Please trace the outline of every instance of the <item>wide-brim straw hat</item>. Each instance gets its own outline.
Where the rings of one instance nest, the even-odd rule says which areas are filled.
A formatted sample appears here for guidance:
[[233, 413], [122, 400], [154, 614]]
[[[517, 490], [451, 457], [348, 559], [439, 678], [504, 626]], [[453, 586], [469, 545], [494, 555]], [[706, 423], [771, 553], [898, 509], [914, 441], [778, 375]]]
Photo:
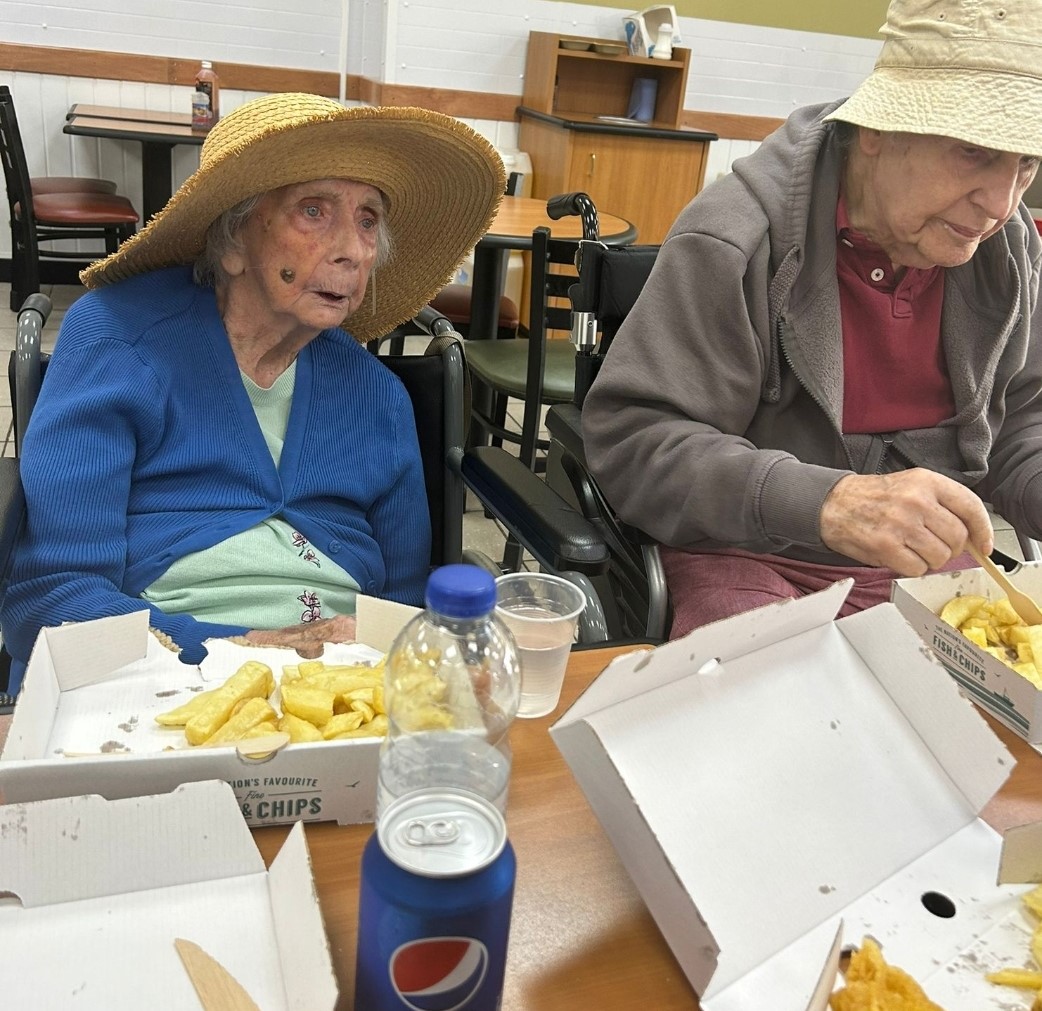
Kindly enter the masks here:
[[457, 119], [432, 111], [407, 107], [344, 107], [332, 100], [308, 94], [282, 93], [247, 102], [216, 123], [202, 146], [200, 166], [143, 229], [106, 258], [91, 265], [79, 275], [87, 288], [95, 288], [160, 268], [194, 262], [203, 250], [208, 226], [223, 213], [246, 198], [287, 185], [325, 178], [351, 179], [374, 185], [386, 195], [393, 251], [388, 261], [372, 273], [364, 300], [343, 325], [362, 342], [384, 335], [412, 316], [448, 282], [463, 259], [489, 227], [506, 186], [502, 160], [488, 141]]
[[886, 38], [872, 73], [829, 118], [879, 130], [946, 136], [991, 149], [1042, 158], [1042, 0], [893, 0], [880, 32]]

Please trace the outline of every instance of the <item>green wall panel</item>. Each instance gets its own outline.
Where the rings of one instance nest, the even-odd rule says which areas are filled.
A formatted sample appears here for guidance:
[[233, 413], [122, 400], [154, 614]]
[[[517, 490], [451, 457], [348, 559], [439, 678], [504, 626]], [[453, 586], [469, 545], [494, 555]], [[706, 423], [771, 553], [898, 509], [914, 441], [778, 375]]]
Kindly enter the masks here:
[[[834, 0], [786, 0], [780, 3], [775, 0], [745, 0], [737, 3], [732, 0], [675, 0], [674, 6], [679, 16], [822, 33], [878, 39], [878, 28], [884, 23], [888, 0], [857, 0], [845, 3]], [[642, 9], [649, 4], [634, 5], [631, 0], [568, 0], [594, 6], [618, 7], [623, 14]]]

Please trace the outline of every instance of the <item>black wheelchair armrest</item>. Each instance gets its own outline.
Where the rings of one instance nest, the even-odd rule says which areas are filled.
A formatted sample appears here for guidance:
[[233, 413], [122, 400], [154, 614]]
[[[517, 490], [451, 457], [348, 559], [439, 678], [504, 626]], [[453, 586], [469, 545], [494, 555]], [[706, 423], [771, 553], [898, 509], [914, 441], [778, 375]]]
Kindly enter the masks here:
[[0, 589], [6, 585], [15, 544], [24, 519], [25, 503], [20, 477], [18, 459], [3, 456], [0, 460]]
[[581, 424], [581, 411], [575, 404], [560, 404], [549, 407], [546, 417], [546, 427], [553, 440], [561, 444], [566, 455], [572, 457], [581, 462], [582, 466], [586, 468], [586, 462]]
[[475, 447], [466, 452], [461, 463], [461, 470], [466, 484], [507, 529], [535, 558], [542, 567], [553, 572], [570, 571], [597, 576], [607, 570], [611, 555], [598, 529], [515, 457], [499, 447]]

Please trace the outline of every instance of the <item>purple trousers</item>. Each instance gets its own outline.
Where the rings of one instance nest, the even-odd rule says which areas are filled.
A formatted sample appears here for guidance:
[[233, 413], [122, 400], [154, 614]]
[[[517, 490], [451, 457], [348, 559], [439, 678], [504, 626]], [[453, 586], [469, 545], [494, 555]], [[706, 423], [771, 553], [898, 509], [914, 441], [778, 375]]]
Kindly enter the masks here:
[[[697, 628], [717, 620], [785, 599], [796, 598], [823, 589], [837, 581], [852, 577], [854, 584], [840, 612], [841, 617], [890, 600], [892, 580], [899, 577], [893, 570], [866, 566], [838, 566], [798, 561], [775, 555], [763, 555], [732, 549], [701, 553], [693, 553], [662, 546], [661, 554], [674, 612], [670, 638], [676, 639]], [[940, 571], [974, 568], [976, 563], [967, 553], [949, 561]]]

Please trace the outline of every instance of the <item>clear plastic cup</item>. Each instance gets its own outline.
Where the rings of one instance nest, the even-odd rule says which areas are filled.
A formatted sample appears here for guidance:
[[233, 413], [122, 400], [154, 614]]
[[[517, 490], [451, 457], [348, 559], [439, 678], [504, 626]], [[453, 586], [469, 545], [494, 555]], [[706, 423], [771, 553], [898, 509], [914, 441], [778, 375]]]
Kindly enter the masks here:
[[504, 575], [496, 579], [497, 600], [496, 613], [515, 636], [521, 667], [521, 696], [517, 716], [530, 718], [547, 715], [555, 709], [559, 701], [570, 650], [574, 642], [578, 617], [586, 606], [586, 595], [576, 586], [563, 578], [549, 574], [520, 572]]

